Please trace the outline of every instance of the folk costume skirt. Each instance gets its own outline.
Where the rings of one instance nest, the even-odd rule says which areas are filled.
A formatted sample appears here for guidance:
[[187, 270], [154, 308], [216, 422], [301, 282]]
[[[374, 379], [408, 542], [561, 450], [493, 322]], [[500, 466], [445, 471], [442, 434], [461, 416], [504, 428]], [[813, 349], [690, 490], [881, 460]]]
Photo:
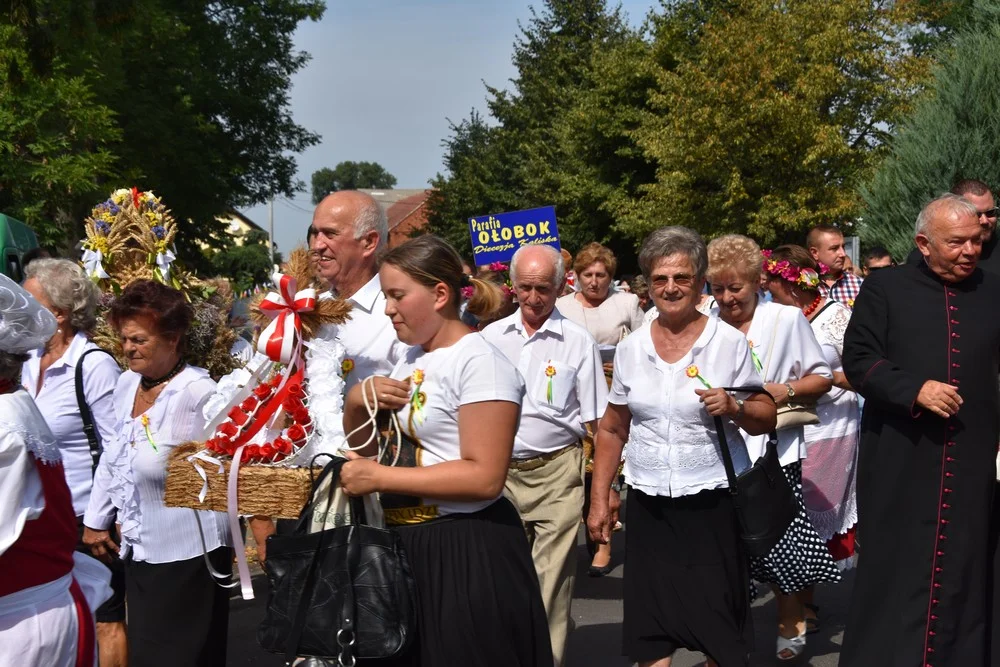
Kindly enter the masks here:
[[[226, 664], [230, 590], [216, 584], [202, 556], [186, 560], [155, 564], [127, 559], [125, 563], [129, 661], [131, 667], [218, 667]], [[216, 571], [223, 574], [231, 574], [233, 553], [230, 547], [221, 547], [209, 552], [208, 557]]]
[[476, 513], [450, 515], [419, 524], [393, 527], [400, 535], [416, 583], [418, 617], [417, 638], [403, 659], [393, 661], [393, 665], [432, 667], [451, 665], [466, 667], [552, 667], [553, 661], [547, 619], [529, 546], [520, 518], [509, 500], [502, 498]]
[[648, 495], [630, 488], [627, 498], [628, 529], [625, 533], [626, 547], [624, 583], [623, 653], [635, 662], [652, 661], [671, 656], [679, 647], [702, 652], [724, 667], [746, 667], [753, 647], [747, 559], [739, 537], [737, 519], [729, 491], [725, 489], [703, 491], [694, 495], [675, 498]]
[[795, 462], [782, 468], [798, 502], [799, 512], [778, 543], [767, 555], [750, 559], [751, 578], [762, 583], [774, 584], [786, 595], [794, 593], [819, 583], [837, 583], [843, 577], [825, 541], [819, 536], [808, 515], [803, 503], [801, 462]]

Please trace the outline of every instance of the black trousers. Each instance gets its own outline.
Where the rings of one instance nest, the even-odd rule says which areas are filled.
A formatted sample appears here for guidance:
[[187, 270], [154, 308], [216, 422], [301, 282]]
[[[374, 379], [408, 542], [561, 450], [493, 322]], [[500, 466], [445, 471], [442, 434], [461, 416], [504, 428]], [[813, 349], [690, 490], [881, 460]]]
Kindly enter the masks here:
[[[195, 558], [170, 563], [154, 564], [126, 559], [125, 566], [128, 612], [129, 667], [221, 667], [226, 665], [226, 657], [229, 609], [229, 590], [217, 585], [208, 571], [202, 555]], [[232, 572], [232, 548], [221, 547], [209, 553], [210, 562], [218, 572], [227, 574]]]

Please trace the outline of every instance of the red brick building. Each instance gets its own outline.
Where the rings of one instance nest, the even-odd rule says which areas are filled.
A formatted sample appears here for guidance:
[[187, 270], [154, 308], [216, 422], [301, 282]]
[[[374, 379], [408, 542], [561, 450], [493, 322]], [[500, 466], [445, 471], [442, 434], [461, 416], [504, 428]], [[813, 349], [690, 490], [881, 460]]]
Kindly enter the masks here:
[[427, 215], [426, 202], [433, 189], [400, 189], [396, 190], [362, 190], [377, 200], [386, 212], [388, 218], [389, 238], [388, 244], [390, 248], [397, 246], [411, 237], [412, 232], [423, 230], [427, 222]]

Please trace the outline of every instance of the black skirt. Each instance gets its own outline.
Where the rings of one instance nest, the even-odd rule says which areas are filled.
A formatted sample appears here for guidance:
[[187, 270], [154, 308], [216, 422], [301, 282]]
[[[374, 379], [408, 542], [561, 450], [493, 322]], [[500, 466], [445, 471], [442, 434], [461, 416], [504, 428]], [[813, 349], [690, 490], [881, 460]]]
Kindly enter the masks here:
[[636, 662], [654, 661], [671, 655], [679, 648], [700, 651], [724, 667], [744, 667], [754, 646], [750, 612], [747, 560], [739, 538], [737, 519], [728, 490], [713, 490], [676, 498], [651, 496], [630, 488], [627, 501], [628, 524], [624, 576], [623, 653]]
[[552, 667], [553, 658], [546, 616], [528, 543], [517, 510], [503, 497], [479, 512], [447, 516], [421, 524], [394, 527], [401, 537], [415, 580], [418, 597], [418, 627], [417, 640], [404, 659], [393, 661], [394, 665], [485, 667]]
[[[125, 560], [129, 663], [130, 667], [218, 667], [226, 664], [230, 590], [217, 585], [207, 569], [203, 556], [186, 560], [159, 564]], [[221, 547], [209, 553], [209, 558], [217, 572], [228, 574], [232, 571], [232, 548]]]

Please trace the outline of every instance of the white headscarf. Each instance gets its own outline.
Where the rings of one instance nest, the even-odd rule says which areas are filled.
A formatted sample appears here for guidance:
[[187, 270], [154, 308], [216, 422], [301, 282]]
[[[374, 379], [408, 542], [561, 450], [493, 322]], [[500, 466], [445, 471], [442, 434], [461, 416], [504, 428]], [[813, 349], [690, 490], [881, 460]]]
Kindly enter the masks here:
[[56, 332], [57, 324], [54, 316], [19, 285], [5, 275], [0, 274], [0, 352], [15, 354], [23, 354], [43, 347]]

